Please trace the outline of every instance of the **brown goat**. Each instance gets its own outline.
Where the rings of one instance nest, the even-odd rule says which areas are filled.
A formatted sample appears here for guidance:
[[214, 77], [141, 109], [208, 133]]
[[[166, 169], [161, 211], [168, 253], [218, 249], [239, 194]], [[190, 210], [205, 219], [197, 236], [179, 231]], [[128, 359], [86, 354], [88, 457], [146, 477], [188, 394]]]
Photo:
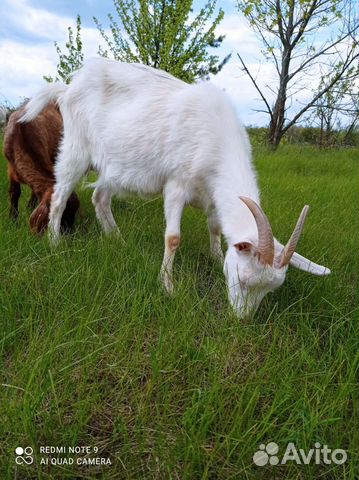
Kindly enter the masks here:
[[[30, 219], [30, 226], [33, 233], [41, 234], [46, 230], [48, 223], [51, 198], [55, 182], [54, 171], [54, 165], [63, 130], [63, 124], [61, 114], [55, 104], [50, 104], [33, 120], [28, 123], [16, 123], [24, 112], [24, 105], [10, 115], [9, 119], [4, 132], [4, 152], [8, 162], [8, 167], [10, 206], [10, 217], [17, 221], [19, 212], [18, 203], [21, 192], [20, 184], [28, 185], [32, 190], [32, 194], [29, 205], [33, 210], [38, 200], [39, 204], [32, 213]], [[72, 229], [77, 211], [79, 207], [79, 201], [77, 195], [73, 192], [68, 201], [61, 220], [62, 229], [67, 231]]]

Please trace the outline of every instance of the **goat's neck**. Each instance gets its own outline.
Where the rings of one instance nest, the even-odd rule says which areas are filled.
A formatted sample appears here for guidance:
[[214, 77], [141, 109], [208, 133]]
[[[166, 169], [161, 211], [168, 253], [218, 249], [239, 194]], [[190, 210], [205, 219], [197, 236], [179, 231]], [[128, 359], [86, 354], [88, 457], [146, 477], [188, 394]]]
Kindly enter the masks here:
[[245, 204], [240, 200], [239, 196], [245, 196], [250, 198], [260, 205], [259, 194], [255, 175], [249, 162], [243, 169], [235, 168], [225, 168], [223, 173], [219, 176], [215, 190], [215, 197], [214, 201], [220, 224], [228, 245], [232, 245], [239, 242], [246, 241], [252, 243], [257, 243], [258, 237], [257, 227], [253, 215]]

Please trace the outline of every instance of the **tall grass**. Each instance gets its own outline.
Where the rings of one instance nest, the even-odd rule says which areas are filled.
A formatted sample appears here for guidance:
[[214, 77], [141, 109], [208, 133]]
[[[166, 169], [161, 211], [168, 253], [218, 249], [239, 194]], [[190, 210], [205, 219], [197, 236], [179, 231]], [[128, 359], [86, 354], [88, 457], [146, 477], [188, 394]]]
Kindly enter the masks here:
[[[190, 208], [185, 212], [182, 228], [183, 243], [175, 261], [176, 295], [168, 299], [157, 281], [162, 257], [164, 225], [161, 200], [121, 202], [114, 200], [113, 209], [124, 239], [103, 236], [95, 218], [88, 190], [79, 190], [83, 210], [74, 234], [64, 239], [58, 248], [51, 248], [46, 238], [36, 238], [28, 232], [27, 192], [22, 196], [19, 227], [8, 221], [6, 162], [1, 159], [0, 193], [1, 197], [0, 299], [2, 378], [0, 410], [0, 479], [88, 479], [92, 478], [115, 479], [358, 479], [358, 448], [359, 444], [357, 372], [358, 362], [357, 296], [358, 278], [358, 156], [354, 150], [326, 151], [287, 146], [274, 153], [255, 151], [263, 205], [277, 237], [285, 243], [304, 203], [310, 203], [311, 210], [298, 252], [333, 269], [331, 277], [319, 278], [291, 268], [283, 288], [266, 298], [253, 321], [238, 320], [228, 305], [222, 269], [210, 259], [205, 216]], [[293, 461], [284, 465], [257, 467], [251, 459], [261, 443], [276, 442], [282, 455], [289, 441], [307, 451], [317, 442], [349, 452], [345, 465], [298, 465]], [[40, 446], [95, 446], [100, 451], [95, 456], [110, 457], [112, 466], [41, 465]], [[15, 447], [32, 445], [35, 458], [33, 465], [15, 465]]]

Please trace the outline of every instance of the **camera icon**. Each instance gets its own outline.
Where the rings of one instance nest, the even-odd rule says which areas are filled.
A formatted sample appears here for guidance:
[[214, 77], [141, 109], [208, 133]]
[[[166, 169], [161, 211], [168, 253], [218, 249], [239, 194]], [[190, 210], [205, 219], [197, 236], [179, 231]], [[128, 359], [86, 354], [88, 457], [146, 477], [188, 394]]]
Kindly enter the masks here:
[[20, 465], [25, 464], [30, 465], [34, 462], [33, 455], [33, 448], [29, 446], [24, 448], [22, 447], [17, 447], [15, 450], [16, 456], [15, 460], [16, 464]]

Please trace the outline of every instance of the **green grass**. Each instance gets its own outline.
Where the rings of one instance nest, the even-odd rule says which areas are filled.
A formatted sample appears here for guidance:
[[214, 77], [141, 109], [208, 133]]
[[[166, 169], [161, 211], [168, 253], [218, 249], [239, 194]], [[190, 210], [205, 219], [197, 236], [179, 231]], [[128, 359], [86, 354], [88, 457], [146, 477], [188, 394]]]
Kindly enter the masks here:
[[[8, 219], [6, 163], [2, 158], [0, 182], [1, 203], [0, 294], [2, 379], [0, 411], [0, 479], [9, 479], [212, 479], [357, 479], [359, 444], [357, 378], [358, 355], [357, 302], [358, 272], [358, 156], [354, 150], [326, 151], [286, 146], [273, 153], [257, 150], [255, 155], [264, 206], [277, 237], [285, 243], [305, 202], [311, 204], [311, 210], [298, 252], [333, 269], [331, 277], [321, 278], [291, 269], [282, 288], [265, 299], [253, 321], [239, 321], [228, 306], [222, 269], [210, 259], [205, 217], [198, 211], [188, 208], [183, 218], [182, 244], [175, 262], [176, 295], [168, 299], [157, 280], [163, 252], [163, 217], [161, 201], [132, 201], [125, 205], [115, 200], [113, 210], [126, 243], [116, 238], [105, 238], [97, 225], [88, 190], [79, 190], [83, 210], [74, 235], [64, 239], [58, 248], [51, 248], [46, 238], [36, 238], [28, 232], [27, 190], [22, 199], [20, 225], [15, 227]], [[252, 458], [260, 443], [278, 442], [282, 455], [289, 440], [307, 451], [317, 442], [348, 450], [348, 461], [343, 465], [311, 465], [254, 466]], [[112, 466], [40, 466], [39, 447], [45, 445], [98, 447], [100, 456], [111, 458]], [[35, 462], [30, 466], [16, 466], [14, 448], [29, 445], [35, 449]]]

